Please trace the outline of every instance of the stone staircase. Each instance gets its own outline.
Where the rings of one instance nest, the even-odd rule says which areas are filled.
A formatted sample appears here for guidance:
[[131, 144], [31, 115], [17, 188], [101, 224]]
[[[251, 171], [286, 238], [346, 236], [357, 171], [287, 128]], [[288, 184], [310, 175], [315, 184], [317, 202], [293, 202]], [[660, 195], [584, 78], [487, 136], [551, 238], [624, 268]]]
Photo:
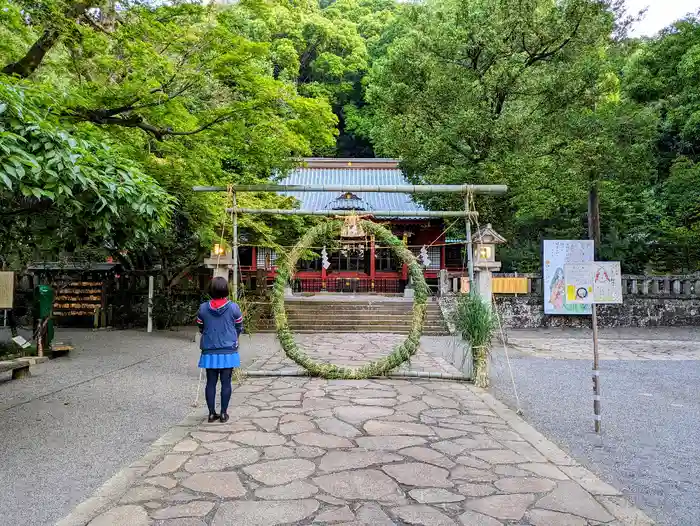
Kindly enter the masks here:
[[[390, 298], [326, 300], [305, 298], [303, 299], [286, 299], [285, 304], [290, 327], [293, 331], [301, 333], [326, 332], [364, 332], [408, 334], [412, 317], [412, 302]], [[423, 332], [424, 335], [448, 335], [449, 333], [438, 304], [429, 300]], [[258, 330], [265, 332], [274, 331], [274, 320], [264, 320]]]

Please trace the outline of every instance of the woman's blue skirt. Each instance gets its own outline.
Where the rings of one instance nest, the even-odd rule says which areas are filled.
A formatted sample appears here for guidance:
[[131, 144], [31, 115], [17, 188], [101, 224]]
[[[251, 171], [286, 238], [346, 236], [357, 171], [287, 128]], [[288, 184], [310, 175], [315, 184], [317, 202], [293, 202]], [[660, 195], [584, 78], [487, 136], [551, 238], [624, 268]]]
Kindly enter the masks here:
[[236, 368], [240, 367], [240, 357], [238, 352], [233, 353], [219, 354], [201, 354], [198, 366], [199, 368], [212, 369], [219, 369]]

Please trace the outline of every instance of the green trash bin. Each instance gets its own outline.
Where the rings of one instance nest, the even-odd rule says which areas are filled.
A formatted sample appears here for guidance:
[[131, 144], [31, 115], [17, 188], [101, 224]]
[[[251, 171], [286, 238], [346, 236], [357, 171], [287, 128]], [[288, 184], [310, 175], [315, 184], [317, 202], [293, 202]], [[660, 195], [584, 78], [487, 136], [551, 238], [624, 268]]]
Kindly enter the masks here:
[[49, 318], [44, 335], [43, 346], [44, 350], [49, 350], [54, 336], [53, 320], [50, 319], [52, 313], [54, 298], [54, 291], [49, 285], [40, 285], [35, 288], [34, 299], [34, 317], [37, 322]]
[[46, 318], [51, 316], [54, 297], [53, 289], [47, 285], [40, 285], [35, 288], [34, 300], [35, 308], [35, 318]]

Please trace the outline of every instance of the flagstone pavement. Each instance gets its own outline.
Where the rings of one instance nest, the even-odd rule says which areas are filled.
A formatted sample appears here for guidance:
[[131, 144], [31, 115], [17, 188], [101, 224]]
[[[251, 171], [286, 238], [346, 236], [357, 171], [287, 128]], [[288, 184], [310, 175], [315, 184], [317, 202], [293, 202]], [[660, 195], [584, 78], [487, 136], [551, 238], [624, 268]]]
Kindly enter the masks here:
[[[233, 390], [229, 423], [205, 423], [205, 410], [200, 409], [157, 441], [145, 457], [121, 471], [57, 526], [182, 526], [367, 525], [482, 526], [527, 525], [536, 526], [649, 525], [654, 523], [613, 488], [596, 477], [486, 392], [464, 382], [388, 379], [352, 381], [315, 379], [304, 377], [264, 377], [247, 379]], [[263, 360], [274, 368], [285, 362], [281, 356]], [[445, 371], [444, 361], [436, 364]]]

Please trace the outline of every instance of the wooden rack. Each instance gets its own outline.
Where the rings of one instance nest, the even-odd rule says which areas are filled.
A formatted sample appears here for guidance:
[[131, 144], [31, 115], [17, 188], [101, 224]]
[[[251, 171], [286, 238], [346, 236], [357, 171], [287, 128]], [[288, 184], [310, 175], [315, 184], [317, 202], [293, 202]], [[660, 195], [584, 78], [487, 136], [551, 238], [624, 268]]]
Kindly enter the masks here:
[[53, 315], [56, 317], [90, 317], [94, 316], [96, 311], [102, 308], [104, 304], [104, 286], [103, 282], [88, 281], [77, 281], [71, 283], [57, 294], [54, 301]]

